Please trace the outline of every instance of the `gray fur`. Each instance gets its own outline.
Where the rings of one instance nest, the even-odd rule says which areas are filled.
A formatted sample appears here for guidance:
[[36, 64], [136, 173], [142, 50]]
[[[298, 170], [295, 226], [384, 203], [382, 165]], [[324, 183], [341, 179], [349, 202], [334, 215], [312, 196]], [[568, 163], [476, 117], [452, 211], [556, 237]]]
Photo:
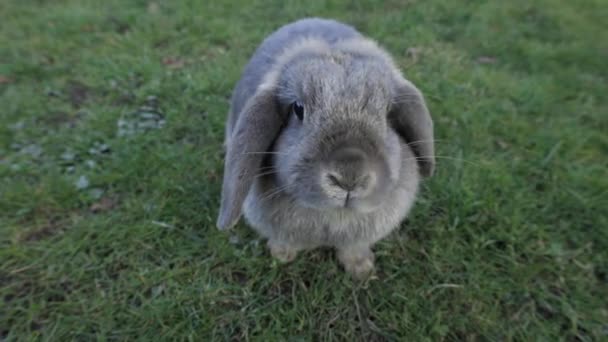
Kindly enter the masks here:
[[231, 103], [231, 108], [228, 121], [226, 138], [231, 135], [230, 131], [234, 125], [246, 102], [252, 97], [263, 78], [275, 65], [276, 59], [289, 44], [295, 39], [299, 37], [311, 36], [322, 37], [327, 41], [334, 42], [340, 39], [359, 37], [360, 35], [354, 28], [331, 20], [315, 18], [310, 18], [288, 25], [284, 26], [267, 37], [256, 51], [246, 66], [243, 72], [242, 77], [237, 84], [232, 96]]
[[[389, 233], [404, 219], [414, 202], [421, 176], [431, 176], [434, 167], [433, 130], [432, 120], [420, 92], [400, 74], [388, 54], [349, 26], [334, 21], [314, 18], [301, 20], [283, 27], [268, 37], [254, 54], [234, 92], [226, 132], [226, 156], [221, 207], [217, 225], [221, 229], [229, 228], [237, 222], [242, 212], [250, 226], [267, 238], [274, 256], [289, 261], [298, 250], [327, 246], [337, 247], [339, 257], [347, 270], [357, 275], [367, 274], [373, 265], [373, 254], [369, 248]], [[289, 112], [290, 105], [296, 101], [304, 105], [305, 113], [302, 122]]]

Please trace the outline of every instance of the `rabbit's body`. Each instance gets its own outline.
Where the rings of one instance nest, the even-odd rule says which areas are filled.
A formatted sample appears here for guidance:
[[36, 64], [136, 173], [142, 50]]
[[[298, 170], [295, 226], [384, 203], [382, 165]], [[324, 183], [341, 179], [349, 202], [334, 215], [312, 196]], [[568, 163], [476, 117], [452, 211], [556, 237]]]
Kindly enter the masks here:
[[421, 176], [430, 176], [434, 167], [432, 122], [420, 92], [402, 76], [386, 53], [351, 27], [331, 20], [305, 19], [285, 26], [269, 36], [255, 52], [233, 94], [225, 141], [227, 153], [219, 227], [226, 228], [236, 223], [242, 211], [248, 224], [268, 240], [272, 255], [284, 261], [291, 260], [299, 250], [325, 246], [336, 247], [341, 261], [347, 270], [359, 276], [368, 274], [373, 267], [372, 245], [395, 229], [406, 216], [414, 202]]

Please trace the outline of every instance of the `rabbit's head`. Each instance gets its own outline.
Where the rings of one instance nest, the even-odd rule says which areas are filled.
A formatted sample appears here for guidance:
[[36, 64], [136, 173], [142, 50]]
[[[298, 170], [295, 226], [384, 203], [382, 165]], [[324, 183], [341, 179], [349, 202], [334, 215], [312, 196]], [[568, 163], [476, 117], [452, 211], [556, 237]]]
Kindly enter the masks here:
[[266, 77], [238, 117], [227, 151], [222, 198], [218, 228], [229, 228], [239, 219], [243, 202], [256, 176], [260, 174], [269, 174], [275, 178], [278, 188], [294, 197], [299, 205], [325, 210], [348, 210], [368, 212], [380, 206], [389, 188], [394, 185], [400, 175], [402, 140], [410, 146], [417, 158], [410, 161], [418, 164], [420, 175], [431, 176], [434, 167], [433, 124], [421, 93], [408, 81], [403, 78], [388, 55], [370, 41], [360, 39], [340, 42], [332, 46], [317, 40], [307, 40], [296, 43], [278, 58], [274, 69]]

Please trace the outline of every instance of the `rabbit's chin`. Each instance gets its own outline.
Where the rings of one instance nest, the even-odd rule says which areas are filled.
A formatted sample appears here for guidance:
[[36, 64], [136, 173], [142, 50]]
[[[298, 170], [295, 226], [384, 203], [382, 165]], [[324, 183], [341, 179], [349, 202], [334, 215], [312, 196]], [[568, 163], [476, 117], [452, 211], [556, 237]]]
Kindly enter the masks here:
[[296, 198], [297, 205], [307, 208], [322, 211], [333, 211], [356, 214], [367, 214], [375, 211], [380, 208], [382, 203], [373, 203], [368, 200], [354, 199], [347, 202], [327, 198], [319, 199], [304, 199]]

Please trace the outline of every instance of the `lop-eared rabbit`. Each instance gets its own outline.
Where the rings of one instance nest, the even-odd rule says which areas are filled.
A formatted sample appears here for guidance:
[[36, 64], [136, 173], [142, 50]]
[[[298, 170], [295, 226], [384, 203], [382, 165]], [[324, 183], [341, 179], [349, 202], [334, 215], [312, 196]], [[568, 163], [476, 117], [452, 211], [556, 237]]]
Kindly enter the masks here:
[[283, 26], [264, 40], [247, 65], [233, 93], [226, 129], [225, 147], [226, 153], [221, 204], [217, 225], [221, 229], [232, 228], [243, 214], [249, 225], [268, 240], [269, 249], [274, 257], [285, 262], [293, 260], [298, 251], [323, 246], [335, 247], [340, 261], [348, 272], [359, 278], [367, 277], [374, 268], [372, 245], [398, 227], [414, 203], [421, 178], [431, 176], [435, 168], [433, 123], [422, 94], [412, 83], [404, 78], [387, 52], [352, 27], [336, 21], [309, 17]]

